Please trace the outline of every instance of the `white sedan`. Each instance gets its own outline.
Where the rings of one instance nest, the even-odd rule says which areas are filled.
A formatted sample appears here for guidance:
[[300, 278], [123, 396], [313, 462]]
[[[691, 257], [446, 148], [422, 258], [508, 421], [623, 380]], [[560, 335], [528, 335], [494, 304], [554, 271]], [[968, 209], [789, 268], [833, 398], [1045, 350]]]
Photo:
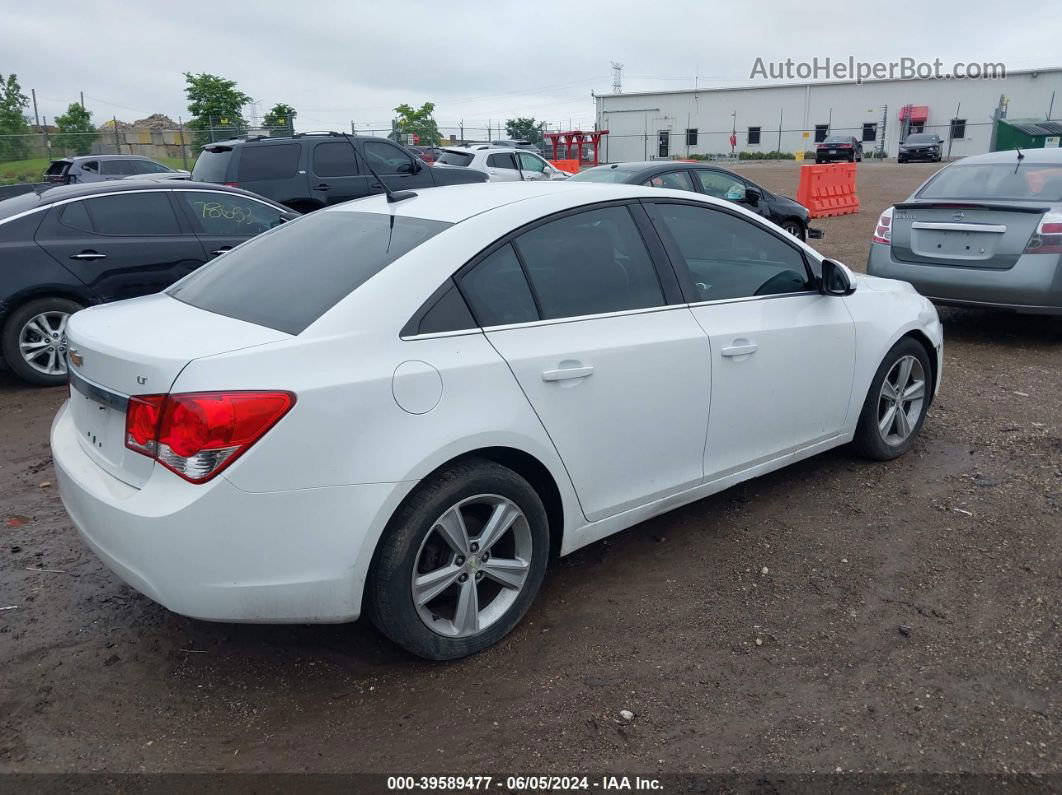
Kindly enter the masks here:
[[461, 657], [496, 643], [518, 623], [543, 580], [551, 550], [563, 555], [632, 525], [845, 442], [875, 459], [895, 458], [913, 445], [940, 380], [942, 333], [935, 309], [905, 283], [854, 274], [741, 207], [705, 196], [640, 186], [503, 183], [437, 188], [390, 204], [382, 195], [321, 210], [258, 236], [157, 295], [83, 310], [69, 320], [71, 394], [54, 421], [51, 440], [63, 502], [86, 542], [121, 579], [170, 609], [200, 619], [251, 622], [342, 622], [366, 613], [379, 629], [410, 651], [435, 660]]

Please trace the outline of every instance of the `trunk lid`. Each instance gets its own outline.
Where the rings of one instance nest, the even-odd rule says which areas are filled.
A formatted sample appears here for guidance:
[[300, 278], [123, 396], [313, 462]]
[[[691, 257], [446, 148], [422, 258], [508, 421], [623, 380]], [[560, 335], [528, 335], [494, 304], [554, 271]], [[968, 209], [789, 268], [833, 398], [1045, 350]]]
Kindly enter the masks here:
[[1047, 208], [1036, 202], [1007, 201], [1003, 202], [908, 202], [895, 205], [893, 216], [891, 241], [893, 256], [900, 261], [915, 263], [1004, 270], [1012, 267], [1023, 253]]
[[194, 359], [291, 338], [289, 334], [195, 308], [162, 294], [137, 299], [91, 308], [72, 316], [67, 327], [70, 355], [70, 397], [74, 423], [82, 449], [109, 474], [137, 488], [143, 485], [155, 464], [153, 460], [125, 447], [125, 421], [128, 396], [167, 393], [181, 371]]

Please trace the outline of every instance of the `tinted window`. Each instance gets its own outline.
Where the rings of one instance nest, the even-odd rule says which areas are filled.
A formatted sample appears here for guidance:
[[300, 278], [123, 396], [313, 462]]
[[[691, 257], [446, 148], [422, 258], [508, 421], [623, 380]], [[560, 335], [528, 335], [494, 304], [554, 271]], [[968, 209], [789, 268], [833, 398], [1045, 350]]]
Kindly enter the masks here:
[[174, 195], [189, 208], [199, 232], [210, 235], [241, 236], [253, 236], [281, 224], [280, 217], [282, 211], [263, 203], [238, 194], [183, 191], [176, 191]]
[[105, 175], [129, 175], [134, 174], [133, 161], [121, 159], [115, 160], [106, 160], [102, 161], [101, 173]]
[[71, 164], [69, 161], [57, 160], [59, 161], [52, 161], [45, 173], [47, 175], [60, 175], [65, 173]]
[[539, 319], [531, 292], [519, 262], [511, 246], [507, 244], [486, 258], [464, 275], [461, 281], [461, 288], [480, 326], [485, 327], [535, 321]]
[[761, 132], [761, 127], [748, 127], [747, 140], [749, 145], [760, 144]]
[[167, 173], [173, 171], [165, 166], [156, 162], [147, 160], [138, 160], [133, 162], [136, 173], [150, 174], [159, 173]]
[[92, 232], [93, 226], [85, 207], [85, 202], [79, 201], [64, 206], [61, 211], [59, 217], [60, 223], [71, 228], [83, 231]]
[[365, 155], [374, 169], [382, 173], [397, 173], [410, 170], [411, 158], [408, 153], [397, 146], [388, 142], [380, 141], [366, 141], [363, 145]]
[[627, 207], [611, 207], [574, 214], [535, 228], [516, 238], [516, 245], [522, 257], [540, 306], [542, 317], [546, 319], [596, 314], [658, 306], [665, 304], [661, 286], [645, 245]]
[[358, 174], [354, 148], [349, 142], [338, 142], [320, 143], [313, 149], [313, 172], [320, 176], [349, 176]]
[[202, 309], [296, 335], [360, 285], [394, 261], [451, 225], [443, 222], [383, 214], [320, 211], [285, 224], [250, 241], [199, 270], [169, 290], [172, 297]]
[[862, 140], [864, 142], [872, 142], [876, 141], [877, 129], [877, 123], [863, 123]]
[[458, 152], [447, 150], [442, 150], [438, 157], [437, 163], [453, 166], [467, 167], [472, 161], [474, 157], [471, 153]]
[[88, 209], [97, 232], [104, 235], [147, 236], [179, 234], [178, 222], [166, 194], [162, 192], [141, 192], [99, 197], [87, 200]]
[[516, 165], [512, 155], [505, 153], [497, 153], [488, 155], [487, 162], [488, 167], [516, 170]]
[[582, 171], [571, 176], [567, 181], [588, 182], [617, 183], [626, 183], [632, 179], [636, 172], [627, 169], [615, 168], [608, 166], [601, 166]]
[[542, 159], [530, 153], [521, 151], [516, 154], [519, 159], [521, 168], [526, 171], [541, 172], [545, 170], [546, 164]]
[[704, 193], [710, 196], [731, 201], [742, 200], [745, 196], [746, 185], [743, 181], [725, 172], [710, 170], [696, 170], [696, 174]]
[[827, 137], [829, 126], [827, 125], [815, 125], [814, 141], [818, 143], [824, 142]]
[[289, 179], [295, 176], [298, 166], [301, 150], [300, 144], [280, 144], [276, 145], [242, 146], [239, 162], [239, 181], [255, 181]]
[[229, 163], [232, 157], [233, 153], [231, 147], [213, 150], [205, 150], [200, 153], [193, 167], [191, 180], [203, 182], [223, 183], [228, 181], [227, 172]]
[[687, 171], [676, 171], [654, 176], [643, 182], [642, 184], [647, 186], [692, 191], [694, 188]]
[[1048, 164], [1024, 164], [1018, 167], [1016, 157], [1014, 163], [952, 165], [939, 172], [918, 194], [918, 198], [941, 199], [1003, 199], [1049, 201], [1053, 202], [1062, 201], [1062, 165]]
[[657, 204], [658, 210], [684, 260], [701, 300], [720, 300], [795, 292], [810, 289], [812, 285], [808, 277], [802, 254], [793, 247], [753, 223], [716, 209], [674, 204]]
[[457, 288], [451, 282], [451, 286], [431, 307], [422, 317], [416, 333], [421, 334], [437, 333], [475, 328], [476, 324], [463, 298]]
[[87, 173], [99, 173], [99, 165], [98, 161], [88, 161], [81, 164], [80, 167], [81, 171]]

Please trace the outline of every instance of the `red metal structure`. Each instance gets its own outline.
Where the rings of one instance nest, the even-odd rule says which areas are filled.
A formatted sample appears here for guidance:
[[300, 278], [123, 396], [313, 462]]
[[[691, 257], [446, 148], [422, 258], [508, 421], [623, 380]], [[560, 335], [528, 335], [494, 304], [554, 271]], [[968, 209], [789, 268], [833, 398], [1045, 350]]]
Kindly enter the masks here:
[[[577, 160], [582, 164], [586, 163], [595, 166], [599, 165], [599, 147], [602, 136], [607, 135], [609, 131], [605, 130], [586, 132], [579, 130], [560, 132], [547, 132], [543, 135], [550, 140], [552, 146], [553, 160]], [[585, 144], [591, 144], [593, 148], [592, 160], [582, 158], [583, 150]]]

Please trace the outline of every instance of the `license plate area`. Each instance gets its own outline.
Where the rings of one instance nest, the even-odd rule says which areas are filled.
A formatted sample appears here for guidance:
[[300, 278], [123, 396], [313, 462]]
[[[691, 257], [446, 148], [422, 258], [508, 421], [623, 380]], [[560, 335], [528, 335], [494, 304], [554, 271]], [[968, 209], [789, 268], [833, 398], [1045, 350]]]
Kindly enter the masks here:
[[919, 256], [928, 257], [943, 257], [947, 258], [978, 261], [990, 259], [995, 256], [997, 242], [1000, 235], [972, 232], [924, 230], [913, 230], [912, 251]]

